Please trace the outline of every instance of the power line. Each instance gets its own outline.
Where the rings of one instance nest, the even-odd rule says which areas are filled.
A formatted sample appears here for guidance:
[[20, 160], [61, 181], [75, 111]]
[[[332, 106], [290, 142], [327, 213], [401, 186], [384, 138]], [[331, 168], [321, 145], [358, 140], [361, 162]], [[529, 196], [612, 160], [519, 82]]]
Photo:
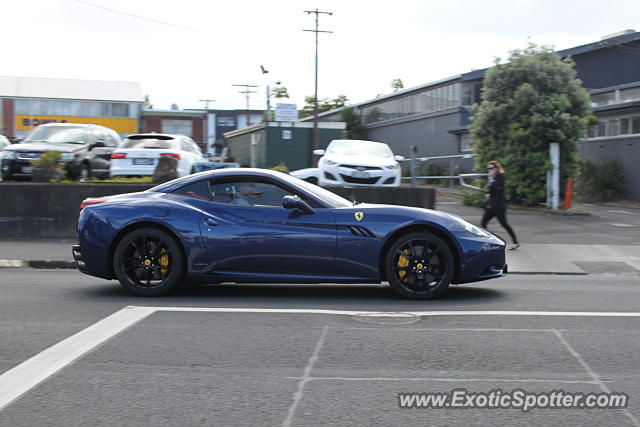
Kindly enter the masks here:
[[199, 31], [197, 29], [178, 25], [145, 17], [105, 7], [88, 1], [82, 0], [72, 0], [72, 1], [103, 10], [116, 14], [118, 14], [142, 20], [154, 23], [192, 31]]

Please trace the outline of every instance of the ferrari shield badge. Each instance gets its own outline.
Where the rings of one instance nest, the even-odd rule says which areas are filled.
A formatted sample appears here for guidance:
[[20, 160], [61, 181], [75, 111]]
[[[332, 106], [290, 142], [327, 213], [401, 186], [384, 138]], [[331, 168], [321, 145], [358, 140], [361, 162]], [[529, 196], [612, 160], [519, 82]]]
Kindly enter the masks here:
[[364, 213], [362, 212], [355, 212], [354, 214], [355, 218], [357, 221], [361, 221], [363, 219], [364, 215]]

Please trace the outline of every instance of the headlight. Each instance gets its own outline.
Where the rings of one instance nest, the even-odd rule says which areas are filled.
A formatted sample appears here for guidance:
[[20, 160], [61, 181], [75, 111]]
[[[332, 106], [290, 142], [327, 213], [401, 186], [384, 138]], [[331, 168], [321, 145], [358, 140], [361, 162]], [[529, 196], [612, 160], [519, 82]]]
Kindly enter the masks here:
[[328, 166], [332, 166], [337, 164], [338, 163], [328, 159], [324, 159], [323, 162], [323, 164]]
[[2, 152], [2, 159], [15, 159], [16, 157], [16, 152], [11, 150], [6, 150]]
[[455, 215], [450, 215], [451, 219], [452, 219], [463, 228], [468, 232], [475, 235], [486, 237], [493, 236], [486, 231]]
[[395, 163], [393, 164], [384, 166], [385, 169], [395, 170], [400, 169], [400, 165], [399, 163]]
[[74, 159], [74, 153], [62, 153], [61, 156], [61, 160], [64, 161], [70, 161]]

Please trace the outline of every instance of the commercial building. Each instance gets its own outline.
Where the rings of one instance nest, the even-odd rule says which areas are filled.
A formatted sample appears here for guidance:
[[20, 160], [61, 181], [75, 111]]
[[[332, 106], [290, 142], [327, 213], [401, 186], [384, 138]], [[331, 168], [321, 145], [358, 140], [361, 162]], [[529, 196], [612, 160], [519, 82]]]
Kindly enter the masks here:
[[107, 126], [122, 135], [138, 132], [139, 120], [144, 98], [142, 90], [138, 83], [130, 82], [83, 80], [21, 77], [0, 77], [0, 133], [10, 138], [20, 138], [36, 126], [46, 123], [89, 123]]
[[[457, 75], [415, 87], [406, 89], [353, 105], [363, 124], [367, 139], [388, 143], [395, 153], [408, 157], [412, 146], [416, 145], [419, 156], [441, 156], [471, 153], [471, 140], [469, 136], [470, 114], [469, 106], [480, 101], [480, 93], [486, 69]], [[570, 57], [575, 63], [575, 69], [584, 86], [593, 95], [595, 114], [602, 119], [596, 135], [592, 135], [583, 142], [588, 144], [581, 150], [585, 158], [617, 158], [624, 161], [624, 171], [630, 198], [640, 199], [640, 179], [636, 178], [637, 168], [630, 165], [640, 163], [640, 154], [637, 148], [637, 140], [640, 136], [638, 129], [633, 127], [637, 104], [640, 99], [640, 33], [629, 30], [604, 37], [600, 41], [557, 52], [561, 57]], [[453, 173], [470, 171], [474, 165], [473, 159], [456, 160]], [[340, 108], [320, 114], [320, 121], [341, 121]], [[598, 156], [594, 155], [593, 142], [600, 142]], [[621, 140], [625, 140], [624, 150], [620, 152]], [[628, 133], [618, 134], [623, 130]]]
[[203, 111], [180, 110], [142, 110], [142, 132], [150, 132], [176, 134], [182, 134], [190, 137], [199, 144], [202, 151], [207, 151], [204, 143], [206, 131], [206, 115]]

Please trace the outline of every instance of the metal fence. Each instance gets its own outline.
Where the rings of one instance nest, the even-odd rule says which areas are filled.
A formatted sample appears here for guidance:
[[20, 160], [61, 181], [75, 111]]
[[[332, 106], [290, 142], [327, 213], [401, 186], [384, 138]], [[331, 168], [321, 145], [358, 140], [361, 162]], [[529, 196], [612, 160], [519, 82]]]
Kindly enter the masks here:
[[410, 176], [401, 178], [403, 181], [411, 180], [411, 187], [417, 187], [417, 179], [423, 179], [436, 180], [440, 179], [445, 180], [449, 180], [449, 186], [453, 186], [453, 183], [457, 181], [463, 186], [477, 190], [483, 190], [479, 187], [466, 183], [464, 179], [470, 179], [482, 177], [486, 177], [487, 173], [469, 173], [454, 175], [418, 175], [418, 162], [423, 162], [448, 160], [450, 174], [454, 169], [454, 163], [455, 159], [469, 159], [475, 157], [475, 154], [462, 154], [460, 155], [434, 156], [428, 157], [416, 157], [414, 155], [409, 159], [400, 160], [403, 162], [408, 162], [410, 165]]

